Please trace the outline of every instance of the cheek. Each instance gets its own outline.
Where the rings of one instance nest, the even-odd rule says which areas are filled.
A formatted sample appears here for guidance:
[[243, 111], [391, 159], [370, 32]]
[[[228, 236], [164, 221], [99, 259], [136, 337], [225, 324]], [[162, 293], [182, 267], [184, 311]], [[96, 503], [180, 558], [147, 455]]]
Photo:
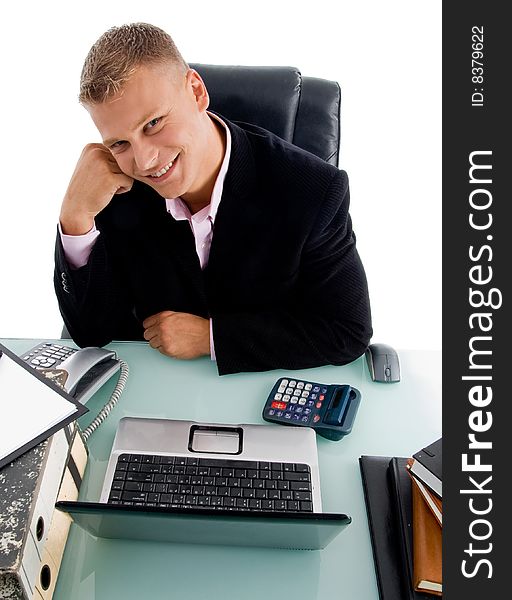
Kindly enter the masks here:
[[132, 168], [132, 162], [129, 151], [126, 151], [114, 157], [115, 160], [120, 170], [125, 174], [130, 175]]

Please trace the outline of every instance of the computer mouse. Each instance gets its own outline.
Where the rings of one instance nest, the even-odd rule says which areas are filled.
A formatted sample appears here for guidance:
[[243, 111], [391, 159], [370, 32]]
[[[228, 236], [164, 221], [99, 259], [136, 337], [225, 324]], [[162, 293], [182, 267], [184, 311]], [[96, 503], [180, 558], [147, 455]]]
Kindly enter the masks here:
[[401, 378], [400, 373], [400, 364], [398, 355], [395, 349], [386, 344], [379, 343], [375, 343], [369, 345], [365, 353], [366, 359], [372, 380], [376, 382], [389, 383], [399, 382]]

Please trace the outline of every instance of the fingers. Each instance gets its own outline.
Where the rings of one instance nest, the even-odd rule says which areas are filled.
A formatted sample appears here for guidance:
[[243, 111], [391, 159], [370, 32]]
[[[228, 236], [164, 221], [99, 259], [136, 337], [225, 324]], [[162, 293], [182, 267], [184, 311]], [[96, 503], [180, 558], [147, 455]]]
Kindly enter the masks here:
[[163, 311], [144, 320], [143, 325], [145, 329], [144, 336], [151, 346], [163, 354], [176, 358], [190, 359], [210, 353], [210, 329], [209, 320], [192, 314], [169, 311]]
[[163, 311], [149, 317], [143, 321], [143, 326], [145, 329], [143, 336], [148, 341], [150, 346], [164, 354], [168, 353], [167, 347], [164, 343], [163, 338], [165, 333], [164, 326], [166, 321], [176, 313], [169, 311]]
[[134, 180], [127, 176], [125, 177], [126, 183], [125, 185], [121, 185], [115, 192], [115, 194], [122, 194], [128, 192], [132, 188]]
[[173, 311], [163, 311], [147, 318], [143, 322], [143, 328], [147, 329], [154, 326], [159, 323], [164, 319], [175, 314]]

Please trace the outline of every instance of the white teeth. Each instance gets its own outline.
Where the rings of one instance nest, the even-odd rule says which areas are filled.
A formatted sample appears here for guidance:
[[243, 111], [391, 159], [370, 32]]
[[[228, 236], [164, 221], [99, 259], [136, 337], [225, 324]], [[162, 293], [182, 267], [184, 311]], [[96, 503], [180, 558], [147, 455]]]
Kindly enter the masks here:
[[172, 167], [173, 163], [172, 160], [168, 165], [162, 168], [162, 169], [155, 173], [150, 175], [152, 177], [157, 178], [162, 176], [163, 175]]

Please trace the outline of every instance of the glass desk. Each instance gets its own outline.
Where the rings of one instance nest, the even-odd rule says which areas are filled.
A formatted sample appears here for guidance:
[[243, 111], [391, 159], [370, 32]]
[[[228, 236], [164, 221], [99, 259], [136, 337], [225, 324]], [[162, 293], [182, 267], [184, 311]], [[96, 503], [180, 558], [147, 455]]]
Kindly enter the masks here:
[[[378, 600], [378, 595], [358, 459], [362, 455], [408, 456], [441, 436], [441, 351], [399, 350], [402, 380], [399, 384], [380, 384], [371, 381], [364, 357], [342, 367], [330, 366], [292, 372], [279, 370], [268, 372], [218, 376], [215, 365], [208, 358], [180, 362], [161, 355], [144, 343], [131, 342], [109, 344], [130, 366], [130, 374], [125, 390], [111, 415], [89, 439], [89, 460], [79, 499], [94, 501], [99, 499], [103, 479], [118, 420], [125, 415], [231, 423], [263, 423], [261, 412], [269, 391], [278, 378], [286, 375], [326, 383], [349, 383], [360, 390], [362, 398], [352, 432], [337, 443], [317, 437], [323, 510], [349, 514], [354, 522], [324, 550], [311, 552], [270, 549], [190, 545], [95, 539], [72, 524], [54, 596], [54, 600], [171, 599], [188, 600], [217, 598], [243, 600], [263, 597], [267, 600], [299, 599], [319, 599]], [[108, 399], [115, 385], [114, 376], [87, 404], [90, 411], [79, 420], [85, 428]], [[20, 354], [35, 345], [39, 340], [1, 340], [7, 347]]]

